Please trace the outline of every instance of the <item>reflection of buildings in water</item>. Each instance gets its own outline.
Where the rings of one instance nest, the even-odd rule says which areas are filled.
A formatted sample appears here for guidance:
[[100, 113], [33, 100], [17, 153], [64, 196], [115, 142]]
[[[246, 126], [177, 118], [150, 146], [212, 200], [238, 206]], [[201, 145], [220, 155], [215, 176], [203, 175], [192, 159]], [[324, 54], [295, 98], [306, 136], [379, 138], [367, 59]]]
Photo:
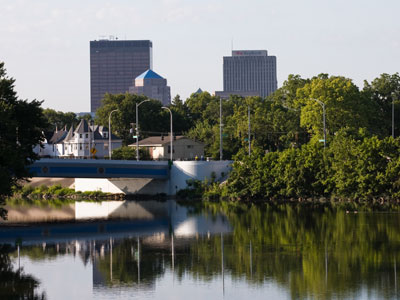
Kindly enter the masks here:
[[[168, 234], [172, 231], [177, 236], [192, 236], [197, 234], [231, 232], [231, 227], [224, 216], [209, 216], [197, 213], [193, 213], [186, 207], [180, 205], [173, 201], [105, 201], [100, 203], [90, 202], [77, 202], [66, 207], [61, 208], [60, 212], [69, 212], [70, 221], [78, 219], [86, 222], [44, 223], [26, 227], [16, 226], [0, 227], [0, 242], [7, 243], [14, 243], [16, 238], [20, 238], [24, 243], [32, 244], [44, 242], [66, 242], [70, 240], [103, 239], [108, 237], [119, 238], [134, 236], [152, 236], [156, 234]], [[25, 218], [23, 222], [31, 222], [30, 215], [39, 208], [33, 207], [24, 211]], [[43, 216], [48, 212], [53, 216], [58, 215], [53, 210], [43, 209]], [[9, 219], [10, 226], [17, 219]], [[74, 211], [74, 217], [71, 216], [71, 211]]]
[[8, 217], [7, 221], [0, 218], [0, 223], [27, 223], [44, 222], [65, 221], [69, 221], [74, 220], [75, 216], [75, 203], [70, 203], [72, 204], [67, 204], [60, 207], [56, 207], [22, 206], [14, 207], [16, 206], [5, 206], [5, 208], [8, 212]]
[[[61, 223], [39, 224], [22, 228], [11, 226], [5, 231], [5, 227], [0, 228], [0, 243], [15, 243], [15, 236], [21, 237], [22, 247], [33, 248], [41, 247], [42, 257], [65, 255], [72, 255], [80, 258], [85, 266], [91, 263], [93, 272], [93, 287], [95, 292], [115, 287], [121, 288], [153, 290], [155, 285], [155, 280], [169, 269], [174, 270], [175, 253], [186, 251], [197, 237], [204, 234], [230, 232], [231, 228], [225, 217], [219, 215], [211, 216], [195, 213], [173, 201], [110, 201], [97, 203], [93, 202], [77, 202], [61, 209], [65, 216], [68, 211], [68, 218], [79, 220], [95, 219], [90, 221]], [[30, 222], [29, 216], [39, 208], [29, 208], [20, 214], [26, 216], [19, 219]], [[49, 211], [51, 216], [57, 216], [53, 209], [49, 210], [43, 209], [44, 221], [49, 215], [45, 216]], [[8, 233], [2, 237], [2, 232]]]
[[75, 202], [75, 216], [76, 220], [87, 219], [102, 219], [106, 218], [133, 219], [154, 219], [160, 217], [164, 217], [168, 215], [167, 207], [165, 202], [151, 201], [104, 201], [95, 203], [91, 202], [82, 202]]
[[226, 217], [222, 215], [207, 215], [203, 213], [201, 214], [197, 213], [197, 214], [191, 212], [188, 208], [171, 201], [169, 204], [169, 208], [171, 219], [172, 226], [175, 236], [192, 236], [200, 234], [205, 234], [224, 233], [231, 232], [232, 229]]

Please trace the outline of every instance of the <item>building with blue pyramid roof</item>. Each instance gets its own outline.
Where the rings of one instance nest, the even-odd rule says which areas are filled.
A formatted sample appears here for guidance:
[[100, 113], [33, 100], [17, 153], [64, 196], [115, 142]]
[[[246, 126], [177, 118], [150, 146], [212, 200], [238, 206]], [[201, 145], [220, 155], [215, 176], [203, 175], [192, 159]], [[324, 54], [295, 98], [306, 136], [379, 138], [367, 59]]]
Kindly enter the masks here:
[[134, 79], [133, 84], [129, 89], [129, 93], [139, 95], [143, 95], [151, 99], [155, 99], [160, 101], [164, 105], [170, 105], [171, 101], [170, 88], [167, 84], [167, 80], [152, 70], [148, 69]]

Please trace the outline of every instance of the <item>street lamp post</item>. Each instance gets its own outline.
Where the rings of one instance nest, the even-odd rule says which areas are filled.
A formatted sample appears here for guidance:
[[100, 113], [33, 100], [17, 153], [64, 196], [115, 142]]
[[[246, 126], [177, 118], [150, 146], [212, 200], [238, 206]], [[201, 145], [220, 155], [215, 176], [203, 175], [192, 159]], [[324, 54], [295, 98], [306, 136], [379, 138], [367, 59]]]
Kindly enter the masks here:
[[248, 148], [249, 147], [248, 151], [249, 153], [249, 157], [251, 154], [251, 127], [250, 110], [250, 106], [248, 106], [248, 140], [249, 144]]
[[146, 102], [150, 101], [150, 99], [146, 99], [148, 100], [144, 100], [138, 104], [137, 102], [136, 105], [136, 156], [138, 162], [139, 160], [139, 132], [138, 109], [140, 105]]
[[118, 111], [118, 109], [114, 109], [116, 110], [112, 110], [109, 115], [109, 160], [111, 160], [112, 154], [112, 146], [111, 129], [111, 117], [112, 113]]
[[223, 148], [222, 131], [222, 126], [223, 128], [222, 119], [222, 98], [220, 98], [220, 133], [219, 131], [220, 135], [220, 160], [224, 159], [223, 158]]
[[323, 127], [324, 143], [324, 149], [326, 146], [326, 116], [325, 103], [324, 103], [321, 101], [317, 99], [313, 98], [312, 100], [314, 100], [320, 104], [322, 106], [323, 110]]
[[394, 93], [392, 93], [392, 137], [395, 138], [394, 120], [395, 115], [394, 112]]
[[165, 109], [169, 111], [170, 115], [170, 131], [171, 133], [170, 138], [170, 157], [171, 163], [173, 160], [173, 121], [172, 114], [171, 110], [167, 107], [162, 107], [162, 109]]

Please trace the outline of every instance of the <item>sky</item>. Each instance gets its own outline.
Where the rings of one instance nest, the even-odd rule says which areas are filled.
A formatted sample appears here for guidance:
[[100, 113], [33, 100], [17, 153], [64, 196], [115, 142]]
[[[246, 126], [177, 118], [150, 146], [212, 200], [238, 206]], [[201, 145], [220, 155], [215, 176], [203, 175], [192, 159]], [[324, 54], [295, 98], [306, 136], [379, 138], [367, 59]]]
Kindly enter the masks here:
[[20, 99], [44, 100], [43, 107], [63, 111], [84, 112], [90, 110], [90, 72], [89, 41], [111, 36], [123, 39], [153, 41], [153, 70], [168, 80], [172, 98], [178, 93], [184, 100], [199, 88], [213, 93], [222, 89], [223, 82], [222, 73], [223, 56], [229, 56], [232, 48], [238, 50], [268, 50], [269, 55], [277, 56], [278, 88], [286, 80], [289, 74], [299, 74], [305, 79], [321, 73], [350, 77], [361, 89], [365, 80], [371, 81], [383, 73], [393, 74], [400, 71], [400, 1], [396, 0], [240, 0], [95, 0], [0, 0], [0, 61], [4, 61], [8, 75], [16, 79], [15, 87]]

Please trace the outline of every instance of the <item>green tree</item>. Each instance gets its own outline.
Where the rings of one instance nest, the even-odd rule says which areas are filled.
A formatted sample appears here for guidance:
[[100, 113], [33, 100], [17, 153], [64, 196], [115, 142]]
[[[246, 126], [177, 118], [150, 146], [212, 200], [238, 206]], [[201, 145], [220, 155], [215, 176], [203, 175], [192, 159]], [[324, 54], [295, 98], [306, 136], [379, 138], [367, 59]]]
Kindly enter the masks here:
[[[135, 160], [136, 158], [136, 149], [132, 147], [127, 146], [123, 146], [123, 147], [113, 150], [112, 157], [112, 159], [119, 160]], [[151, 159], [148, 151], [144, 149], [139, 148], [139, 155], [141, 160], [149, 160]]]
[[174, 128], [174, 132], [176, 132], [176, 135], [182, 135], [186, 133], [193, 125], [193, 122], [188, 106], [181, 100], [179, 95], [176, 95], [173, 100], [172, 103], [169, 107], [171, 109], [173, 116]]
[[391, 135], [392, 131], [392, 103], [394, 103], [395, 109], [395, 133], [400, 134], [399, 117], [400, 119], [400, 77], [398, 72], [392, 75], [384, 73], [380, 77], [376, 78], [370, 83], [364, 80], [364, 87], [362, 92], [367, 98], [371, 99], [374, 106], [374, 111], [370, 114], [371, 126], [371, 132], [380, 136], [381, 137], [385, 137]]
[[341, 128], [346, 127], [358, 129], [368, 126], [368, 116], [372, 113], [369, 109], [370, 107], [368, 98], [362, 96], [357, 86], [348, 78], [337, 76], [330, 77], [326, 74], [322, 74], [314, 78], [302, 88], [297, 90], [297, 98], [295, 101], [296, 108], [301, 109], [301, 115], [300, 124], [318, 138], [323, 138], [323, 111], [321, 106], [315, 99], [325, 103], [326, 111], [326, 123], [327, 133], [332, 135]]
[[[29, 165], [38, 157], [33, 151], [33, 149], [43, 138], [43, 132], [48, 125], [41, 109], [41, 102], [35, 100], [31, 102], [24, 100], [19, 100], [14, 89], [14, 79], [7, 77], [4, 63], [0, 62], [0, 159], [0, 205], [4, 205], [4, 197], [10, 195], [13, 187], [17, 185], [18, 180], [29, 177], [29, 173], [26, 168]], [[6, 213], [4, 209], [0, 208], [0, 216], [5, 217]]]
[[75, 113], [71, 112], [66, 112], [66, 113], [59, 111], [57, 111], [53, 109], [48, 108], [43, 110], [43, 113], [49, 125], [46, 129], [49, 131], [55, 131], [57, 127], [58, 130], [65, 128], [63, 127], [67, 127], [67, 130], [72, 126], [76, 127], [78, 123], [79, 122]]
[[[130, 130], [136, 126], [130, 125], [136, 122], [136, 104], [148, 99], [144, 96], [134, 95], [127, 93], [125, 94], [105, 94], [101, 107], [96, 111], [96, 123], [108, 127], [109, 117], [110, 112], [115, 109], [119, 110], [112, 115], [112, 131], [122, 138], [125, 146], [134, 142], [133, 135]], [[156, 100], [151, 100], [140, 105], [138, 113], [139, 113], [139, 119], [140, 137], [143, 138], [153, 135], [167, 134], [170, 128], [169, 123], [169, 113], [161, 109], [162, 105], [160, 101]]]

